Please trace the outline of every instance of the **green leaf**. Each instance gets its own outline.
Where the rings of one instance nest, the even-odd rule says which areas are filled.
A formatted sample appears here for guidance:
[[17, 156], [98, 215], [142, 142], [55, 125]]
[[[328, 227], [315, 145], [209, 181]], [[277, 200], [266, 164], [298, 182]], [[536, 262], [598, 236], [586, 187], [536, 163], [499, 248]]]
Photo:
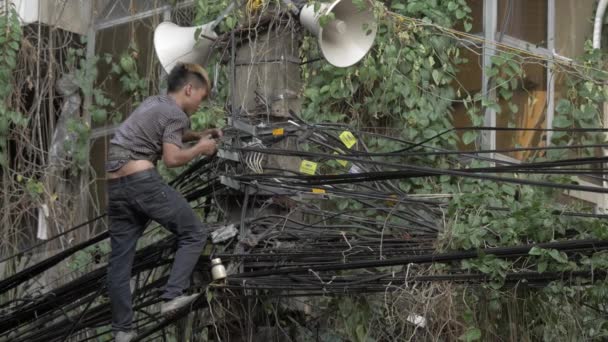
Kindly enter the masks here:
[[466, 16], [466, 12], [463, 10], [460, 9], [456, 10], [455, 14], [457, 19], [462, 19]]
[[432, 76], [435, 83], [435, 84], [439, 85], [441, 80], [441, 75], [437, 69], [434, 69], [432, 72]]
[[511, 185], [502, 185], [501, 187], [504, 192], [511, 196], [514, 196], [516, 192], [515, 189], [515, 187]]
[[544, 249], [535, 246], [531, 248], [528, 254], [531, 255], [538, 256], [543, 255]]
[[513, 95], [513, 92], [507, 89], [501, 89], [499, 92], [501, 97], [507, 101], [511, 99]]
[[567, 258], [564, 254], [557, 250], [553, 249], [549, 250], [549, 255], [555, 260], [560, 263], [564, 264], [568, 263], [568, 259]]
[[473, 312], [469, 309], [470, 310], [466, 310], [463, 314], [463, 317], [464, 321], [468, 324], [473, 324], [474, 322], [474, 316]]
[[405, 10], [405, 5], [400, 3], [394, 3], [390, 6], [394, 9], [397, 10]]
[[557, 104], [555, 109], [557, 113], [562, 114], [567, 114], [571, 112], [572, 110], [572, 106], [571, 102], [565, 99], [560, 99]]
[[418, 2], [410, 2], [407, 7], [407, 11], [411, 13], [419, 12], [425, 9], [426, 7], [426, 5], [422, 3]]
[[319, 24], [321, 27], [325, 27], [327, 24], [335, 19], [335, 15], [333, 12], [329, 12], [329, 13], [322, 15], [319, 18]]
[[449, 11], [453, 11], [457, 9], [458, 7], [458, 5], [453, 1], [451, 1], [449, 2], [447, 7]]
[[107, 119], [107, 111], [104, 109], [96, 109], [91, 113], [91, 117], [94, 123], [101, 123], [106, 121]]
[[486, 67], [485, 70], [487, 74], [488, 77], [493, 77], [497, 75], [498, 75], [499, 71], [497, 68], [490, 67]]
[[358, 341], [364, 341], [367, 339], [365, 339], [367, 334], [365, 330], [365, 327], [361, 324], [357, 324], [356, 328], [355, 330]]
[[493, 65], [501, 66], [502, 65], [505, 63], [505, 58], [502, 56], [491, 56], [490, 60]]
[[462, 140], [465, 145], [467, 145], [471, 144], [475, 140], [477, 136], [476, 132], [472, 131], [468, 131], [463, 134]]
[[194, 32], [194, 37], [193, 37], [195, 41], [198, 41], [202, 32], [202, 27], [197, 28]]
[[464, 25], [465, 32], [470, 32], [472, 28], [472, 24], [470, 22], [466, 21], [465, 20]]
[[559, 128], [564, 128], [569, 127], [573, 124], [572, 120], [571, 120], [567, 118], [563, 115], [557, 115], [553, 120], [553, 126]]
[[541, 260], [537, 265], [537, 271], [540, 273], [542, 273], [547, 269], [548, 265], [548, 264], [546, 260]]
[[481, 338], [481, 332], [479, 328], [469, 328], [463, 335], [459, 337], [459, 340], [463, 340], [467, 342], [476, 341], [480, 340]]

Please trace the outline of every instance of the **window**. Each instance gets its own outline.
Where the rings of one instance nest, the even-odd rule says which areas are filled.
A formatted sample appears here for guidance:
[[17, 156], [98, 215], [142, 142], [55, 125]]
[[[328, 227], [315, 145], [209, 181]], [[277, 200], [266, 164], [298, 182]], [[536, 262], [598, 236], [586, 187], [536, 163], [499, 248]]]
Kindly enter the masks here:
[[[498, 107], [484, 112], [485, 122], [477, 125], [504, 127], [539, 128], [551, 128], [552, 113], [554, 106], [549, 62], [534, 60], [531, 56], [543, 56], [548, 61], [553, 57], [554, 31], [551, 27], [555, 20], [548, 15], [555, 12], [555, 0], [469, 0], [468, 3], [472, 10], [473, 33], [485, 36], [486, 40], [479, 58], [474, 58], [462, 48], [463, 55], [468, 55], [469, 63], [460, 66], [459, 80], [460, 86], [473, 95], [478, 93], [498, 103]], [[522, 64], [523, 74], [512, 91], [509, 99], [504, 99], [499, 93], [498, 85], [489, 83], [490, 78], [486, 70], [491, 64], [492, 57], [502, 53], [492, 41], [497, 42], [502, 46], [510, 46], [530, 52], [530, 56], [522, 56], [527, 62]], [[548, 135], [543, 132], [515, 131], [485, 132], [482, 149], [510, 149], [523, 147], [544, 146], [548, 144]], [[498, 156], [514, 160], [527, 160], [543, 154], [525, 151], [504, 153]], [[454, 122], [458, 127], [468, 124], [465, 110], [461, 104], [455, 104], [454, 109]], [[470, 144], [461, 148], [469, 150], [473, 148]], [[487, 28], [493, 28], [493, 32], [486, 32]], [[582, 40], [575, 43], [583, 45]]]
[[512, 37], [532, 44], [536, 46], [547, 47], [548, 35], [548, 0], [498, 0], [497, 27], [497, 39], [499, 40], [504, 35], [508, 35]]
[[[103, 58], [106, 53], [113, 57], [113, 62], [119, 66], [122, 58], [121, 53], [128, 53], [135, 61], [136, 74], [146, 80], [147, 89], [157, 89], [158, 73], [159, 68], [153, 45], [153, 35], [154, 29], [162, 20], [160, 15], [154, 15], [138, 20], [102, 29], [97, 32], [96, 39], [96, 53]], [[119, 117], [125, 118], [133, 109], [136, 101], [122, 89], [129, 86], [136, 87], [135, 83], [131, 85], [128, 77], [123, 77], [124, 73], [120, 75], [113, 74], [111, 66], [102, 61], [98, 63], [99, 73], [99, 86], [115, 104], [115, 110], [119, 113]], [[98, 128], [100, 124], [94, 123], [92, 128]], [[107, 124], [102, 122], [101, 127]], [[107, 125], [112, 125], [111, 120]]]
[[[595, 13], [596, 1], [575, 1], [557, 0], [555, 3], [555, 15], [556, 19], [555, 30], [555, 49], [558, 54], [570, 58], [575, 58], [583, 54], [583, 42], [587, 39], [591, 39], [593, 30], [593, 22]], [[606, 45], [603, 42], [602, 46]]]
[[[557, 101], [566, 96], [568, 88], [564, 81], [563, 67], [555, 68], [555, 59], [574, 59], [583, 55], [585, 43], [592, 35], [596, 1], [540, 0], [467, 0], [473, 16], [471, 33], [485, 38], [482, 51], [476, 57], [477, 47], [471, 44], [461, 47], [461, 55], [468, 59], [467, 63], [459, 66], [458, 80], [454, 84], [455, 89], [461, 91], [454, 105], [453, 120], [455, 126], [483, 125], [487, 126], [529, 128], [552, 128]], [[475, 143], [459, 145], [462, 150], [486, 149], [510, 149], [524, 147], [549, 146], [552, 132], [512, 131], [484, 132], [483, 137]], [[488, 81], [495, 78], [489, 76], [487, 67], [492, 65], [492, 58], [512, 47], [523, 52], [521, 65], [523, 73], [508, 100], [503, 99], [497, 86]], [[485, 122], [478, 124], [469, 121], [464, 105], [457, 101], [466, 97], [466, 91], [472, 95], [478, 93], [498, 103], [498, 107], [488, 107], [482, 114]], [[509, 161], [529, 161], [537, 157], [550, 156], [546, 151], [519, 151], [500, 153], [494, 156]], [[569, 193], [574, 197], [596, 203], [601, 203], [601, 196], [583, 193]], [[600, 177], [580, 177], [581, 184], [587, 183], [602, 184]], [[567, 152], [573, 157], [577, 157], [576, 152]]]
[[[482, 35], [483, 31], [483, 4], [484, 0], [468, 0], [467, 3], [471, 10], [470, 14], [472, 18], [471, 23], [471, 30], [468, 32], [471, 34], [475, 34]], [[459, 22], [454, 29], [461, 31], [465, 31], [463, 23]]]
[[[524, 76], [517, 84], [512, 96], [508, 101], [500, 97], [498, 101], [501, 109], [500, 113], [496, 113], [496, 127], [505, 127], [546, 128], [547, 88], [547, 73], [546, 64], [529, 63], [523, 65]], [[543, 132], [527, 131], [496, 131], [496, 145], [497, 149], [503, 149], [539, 146], [546, 146], [546, 134]], [[521, 160], [526, 160], [536, 156], [540, 156], [538, 152], [529, 151], [505, 152], [507, 156]], [[517, 106], [517, 110], [514, 114], [510, 107], [514, 105]]]

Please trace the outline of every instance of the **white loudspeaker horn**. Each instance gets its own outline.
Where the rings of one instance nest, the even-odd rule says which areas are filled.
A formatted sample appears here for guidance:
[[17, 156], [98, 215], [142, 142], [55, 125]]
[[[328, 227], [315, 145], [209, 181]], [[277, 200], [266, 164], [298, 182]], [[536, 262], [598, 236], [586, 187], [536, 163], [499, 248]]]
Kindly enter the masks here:
[[[351, 0], [338, 0], [330, 4], [321, 4], [320, 10], [315, 13], [314, 9], [314, 5], [308, 5], [303, 8], [300, 13], [300, 21], [305, 28], [315, 35], [318, 39], [321, 50], [326, 60], [331, 64], [338, 67], [347, 67], [353, 65], [363, 58], [371, 48], [374, 42], [377, 31], [377, 28], [371, 8], [367, 7], [362, 10], [353, 4]], [[320, 27], [319, 18], [332, 12], [335, 18], [322, 27]]]
[[[213, 29], [212, 23], [199, 26], [187, 27], [181, 27], [170, 22], [163, 22], [154, 30], [154, 45], [158, 59], [166, 72], [169, 73], [177, 62], [203, 64], [207, 62], [212, 52], [212, 45], [217, 36]], [[197, 42], [195, 35], [200, 29], [200, 37]]]

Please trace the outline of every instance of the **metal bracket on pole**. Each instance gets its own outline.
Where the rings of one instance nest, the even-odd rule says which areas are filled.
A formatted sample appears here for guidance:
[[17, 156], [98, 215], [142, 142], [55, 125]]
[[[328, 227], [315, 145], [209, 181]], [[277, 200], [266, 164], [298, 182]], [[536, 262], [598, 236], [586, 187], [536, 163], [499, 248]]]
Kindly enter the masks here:
[[213, 244], [218, 243], [226, 241], [231, 238], [237, 235], [238, 234], [238, 230], [236, 228], [234, 224], [230, 224], [226, 226], [224, 226], [214, 231], [210, 234], [212, 241]]
[[225, 176], [220, 176], [220, 183], [227, 186], [228, 187], [237, 190], [241, 190], [241, 183], [237, 181], [232, 178]]
[[219, 150], [218, 148], [218, 152], [217, 156], [220, 158], [234, 161], [238, 162], [240, 161], [239, 154], [236, 152], [235, 152], [220, 148]]
[[294, 132], [300, 130], [300, 127], [289, 125], [273, 126], [269, 126], [261, 124], [256, 126], [252, 125], [240, 120], [236, 119], [228, 118], [228, 125], [240, 131], [252, 136], [256, 136], [271, 135], [276, 128], [282, 128], [284, 132]]

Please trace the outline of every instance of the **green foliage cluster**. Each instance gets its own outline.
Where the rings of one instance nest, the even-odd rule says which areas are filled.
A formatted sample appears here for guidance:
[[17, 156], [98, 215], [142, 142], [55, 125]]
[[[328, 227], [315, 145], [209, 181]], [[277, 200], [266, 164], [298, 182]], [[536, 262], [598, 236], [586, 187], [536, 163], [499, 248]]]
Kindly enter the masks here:
[[[133, 106], [136, 106], [144, 100], [150, 93], [148, 80], [144, 76], [140, 75], [137, 69], [137, 62], [136, 57], [138, 54], [138, 49], [135, 43], [133, 41], [129, 47], [128, 51], [123, 52], [118, 59], [118, 63], [113, 63], [111, 69], [111, 73], [119, 78], [122, 90], [132, 95], [133, 102]], [[106, 62], [111, 63], [111, 59], [106, 59]], [[107, 57], [111, 58], [112, 56]]]
[[[452, 127], [451, 118], [451, 104], [457, 94], [451, 84], [455, 77], [457, 64], [463, 62], [451, 38], [438, 35], [429, 27], [399, 20], [392, 13], [409, 17], [420, 18], [426, 22], [451, 27], [459, 20], [468, 18], [471, 11], [464, 0], [456, 1], [410, 1], [406, 4], [400, 1], [387, 1], [387, 8], [378, 3], [375, 10], [378, 18], [378, 33], [372, 50], [358, 65], [347, 68], [337, 68], [325, 63], [318, 63], [307, 66], [303, 71], [305, 81], [303, 118], [311, 122], [329, 121], [334, 122], [350, 122], [360, 127], [395, 127], [399, 138], [410, 141], [416, 141], [431, 137]], [[316, 39], [308, 37], [302, 45], [303, 54], [307, 56], [318, 54]], [[444, 146], [457, 146], [456, 134], [447, 134], [433, 143]]]
[[[444, 237], [449, 249], [474, 249], [580, 238], [606, 239], [608, 228], [604, 220], [577, 218], [560, 215], [560, 211], [569, 208], [555, 201], [560, 197], [559, 191], [550, 191], [522, 186], [472, 181], [460, 181], [457, 187], [443, 183], [443, 189], [459, 194], [450, 203], [451, 228]], [[540, 291], [528, 294], [520, 305], [527, 305], [534, 313], [544, 313], [537, 317], [522, 316], [530, 319], [519, 322], [530, 339], [552, 340], [566, 336], [588, 339], [605, 338], [608, 334], [608, 322], [602, 314], [589, 307], [600, 307], [605, 296], [606, 280], [600, 277], [592, 281], [580, 279], [572, 285], [556, 281]], [[567, 274], [579, 271], [591, 272], [605, 266], [606, 255], [602, 251], [589, 257], [569, 258], [562, 251], [534, 247], [528, 257], [508, 262], [487, 255], [475, 260], [461, 262], [461, 268], [488, 274], [493, 281], [481, 293], [470, 293], [470, 303], [488, 308], [490, 315], [477, 315], [477, 321], [471, 328], [481, 327], [486, 337], [505, 329], [505, 318], [514, 297], [522, 295], [503, 288], [506, 272], [520, 271], [555, 272]], [[607, 75], [602, 69], [606, 59], [600, 50], [594, 50], [587, 42], [586, 53], [578, 62], [584, 67], [564, 71], [569, 73], [565, 78], [566, 89], [557, 102], [553, 124], [554, 128], [589, 128], [602, 127], [602, 106], [608, 99], [604, 82]], [[497, 100], [506, 101], [511, 119], [521, 113], [515, 104], [508, 102], [525, 75], [522, 66], [524, 58], [512, 53], [503, 53], [492, 57], [492, 64], [486, 70], [497, 90]], [[604, 134], [553, 132], [551, 141], [556, 145], [603, 143]], [[506, 108], [493, 101], [478, 96], [472, 101], [499, 113]], [[563, 151], [554, 150], [536, 160], [557, 160], [563, 157]], [[597, 150], [588, 148], [577, 156], [597, 156]], [[551, 177], [553, 181], [578, 182], [574, 177]], [[580, 319], [572, 323], [558, 310], [563, 310]], [[570, 205], [576, 211], [592, 210], [581, 203]], [[475, 139], [464, 134], [463, 141], [468, 143]], [[474, 119], [476, 109], [468, 111]]]
[[[91, 99], [90, 103], [85, 103], [85, 110], [90, 118], [90, 123], [86, 116], [70, 119], [67, 124], [67, 128], [73, 138], [66, 142], [66, 149], [72, 157], [72, 163], [78, 170], [82, 170], [88, 166], [89, 158], [89, 142], [91, 128], [90, 124], [101, 124], [109, 122], [119, 123], [123, 116], [117, 111], [115, 102], [110, 99], [99, 84], [99, 69], [100, 63], [105, 63], [110, 69], [110, 76], [117, 77], [120, 83], [122, 91], [129, 95], [135, 107], [150, 94], [149, 83], [146, 76], [142, 75], [137, 67], [137, 60], [138, 48], [133, 41], [126, 50], [117, 57], [110, 54], [87, 56], [84, 48], [69, 48], [68, 53], [67, 64], [71, 66], [75, 81], [85, 98]], [[86, 45], [86, 39], [82, 38], [81, 43]]]
[[[496, 93], [495, 98], [477, 94], [458, 94], [454, 86], [458, 65], [466, 62], [454, 41], [423, 25], [401, 21], [379, 4], [376, 10], [379, 20], [378, 36], [372, 52], [353, 68], [339, 69], [325, 63], [306, 66], [303, 75], [305, 80], [303, 117], [310, 122], [325, 121], [350, 124], [359, 127], [395, 127], [394, 136], [407, 141], [421, 141], [452, 128], [451, 107], [457, 98], [462, 98], [470, 120], [474, 126], [483, 126], [483, 114], [487, 108], [508, 117], [511, 127], [522, 110], [512, 100], [515, 92], [524, 83], [526, 57], [512, 52], [502, 52], [491, 58], [491, 63], [485, 70]], [[466, 250], [554, 241], [562, 239], [583, 238], [606, 239], [608, 228], [602, 220], [567, 217], [559, 214], [569, 207], [556, 201], [561, 192], [521, 186], [441, 176], [437, 178], [400, 182], [399, 187], [406, 192], [437, 192], [454, 194], [446, 216], [450, 220], [441, 239], [444, 250]], [[566, 316], [554, 313], [562, 304], [575, 315], [584, 315], [578, 328], [585, 337], [597, 338], [608, 334], [608, 321], [599, 314], [581, 304], [586, 300], [592, 305], [605, 300], [606, 283], [602, 278], [592, 282], [582, 280], [575, 286], [556, 281], [543, 290], [531, 291], [522, 303], [513, 298], [523, 294], [504, 288], [506, 273], [518, 271], [557, 272], [589, 271], [605, 265], [605, 253], [570, 260], [560, 251], [534, 248], [528, 257], [512, 261], [503, 260], [490, 255], [462, 262], [457, 266], [466, 272], [480, 272], [488, 275], [491, 281], [477, 292], [465, 290], [465, 296], [473, 310], [468, 317], [460, 317], [466, 326], [460, 339], [468, 341], [482, 340], [505, 329], [509, 321], [506, 316], [515, 304], [525, 305], [536, 315], [540, 312], [548, 314], [527, 321], [518, 321], [532, 339], [547, 339], [558, 336]], [[553, 127], [602, 127], [601, 107], [608, 93], [603, 83], [607, 75], [601, 70], [605, 60], [601, 53], [589, 48], [581, 61], [584, 68], [566, 76], [568, 92], [557, 104]], [[399, 14], [446, 27], [452, 27], [462, 19], [466, 29], [470, 29], [469, 9], [464, 1], [386, 1], [386, 7]], [[596, 143], [605, 140], [601, 134], [570, 134], [555, 132], [552, 139], [555, 144]], [[365, 142], [373, 152], [393, 151], [405, 147], [399, 142], [372, 138]], [[452, 148], [458, 146], [459, 138], [456, 134], [447, 134], [429, 144]], [[303, 55], [312, 57], [316, 52], [316, 40], [308, 38], [303, 43]], [[406, 161], [424, 165], [447, 166], [441, 158], [430, 158]], [[479, 138], [477, 132], [470, 131], [460, 137], [462, 144], [468, 145]], [[537, 159], [560, 159], [563, 152], [557, 151]], [[551, 181], [576, 182], [576, 178], [552, 177]], [[583, 205], [573, 204], [573, 208], [579, 211], [590, 210]], [[487, 166], [487, 163], [472, 162], [471, 167]], [[340, 210], [351, 205], [343, 202]]]
[[3, 168], [7, 167], [7, 152], [9, 135], [12, 127], [26, 127], [28, 122], [28, 118], [21, 113], [12, 109], [11, 102], [11, 95], [13, 91], [13, 71], [15, 70], [23, 32], [22, 31], [18, 15], [14, 7], [10, 5], [5, 13], [0, 15], [0, 63], [2, 66], [0, 69], [0, 164]]
[[[225, 115], [226, 111], [224, 106], [230, 94], [229, 69], [228, 65], [219, 63], [220, 54], [215, 54], [206, 66], [208, 72], [215, 84], [212, 95], [208, 100], [204, 102], [199, 110], [191, 116], [192, 130], [201, 130], [213, 127], [222, 128], [225, 124]], [[195, 3], [196, 10], [196, 14], [193, 25], [199, 25], [209, 23], [215, 20], [220, 13], [232, 2], [228, 0], [215, 1], [209, 0], [200, 0]], [[230, 31], [237, 26], [240, 17], [244, 15], [243, 11], [236, 10], [231, 12], [221, 21], [216, 29], [218, 33]], [[200, 32], [195, 32], [196, 36]]]
[[106, 241], [86, 248], [78, 252], [72, 256], [68, 263], [69, 268], [74, 271], [82, 272], [85, 270], [89, 270], [96, 265], [103, 265], [107, 262], [107, 258], [111, 250], [109, 241]]
[[[602, 127], [603, 103], [608, 102], [608, 87], [607, 83], [608, 75], [605, 71], [605, 55], [600, 49], [593, 49], [591, 41], [587, 41], [585, 45], [585, 53], [579, 60], [582, 66], [571, 70], [566, 70], [563, 72], [577, 72], [580, 77], [565, 77], [565, 88], [556, 104], [553, 124], [554, 128], [591, 128]], [[595, 144], [605, 142], [605, 137], [603, 133], [566, 134], [566, 132], [553, 132], [552, 141], [555, 145], [578, 144]], [[597, 155], [598, 151], [588, 147], [582, 154], [588, 156]], [[560, 151], [550, 151], [547, 156], [551, 159], [560, 158]]]
[[[80, 89], [85, 98], [91, 98], [91, 103], [83, 109], [88, 112], [92, 122], [101, 123], [105, 122], [108, 117], [108, 106], [112, 106], [115, 104], [106, 97], [103, 91], [96, 86], [96, 82], [98, 74], [97, 64], [100, 60], [100, 56], [87, 56], [84, 48], [68, 48], [67, 65], [71, 66], [74, 80]], [[85, 115], [73, 118], [70, 118], [67, 123], [67, 129], [73, 139], [65, 140], [65, 146], [66, 150], [72, 158], [71, 162], [76, 170], [83, 170], [88, 167], [89, 159], [89, 141], [91, 126]], [[87, 39], [82, 38], [80, 43], [85, 44]]]

